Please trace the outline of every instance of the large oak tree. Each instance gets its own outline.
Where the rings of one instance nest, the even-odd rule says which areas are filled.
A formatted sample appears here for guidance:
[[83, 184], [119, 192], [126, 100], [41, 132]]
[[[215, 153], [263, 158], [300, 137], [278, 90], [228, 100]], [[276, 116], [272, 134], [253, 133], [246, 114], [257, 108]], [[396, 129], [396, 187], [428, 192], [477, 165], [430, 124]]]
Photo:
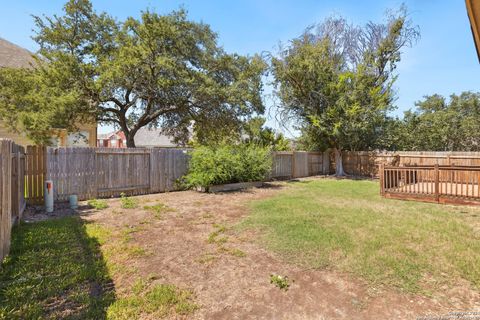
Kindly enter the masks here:
[[[187, 142], [193, 128], [198, 137], [206, 137], [232, 131], [253, 114], [261, 114], [265, 110], [261, 99], [262, 77], [266, 64], [258, 57], [248, 57], [235, 54], [228, 54], [217, 44], [217, 36], [207, 24], [190, 21], [185, 11], [181, 10], [164, 15], [149, 11], [142, 12], [139, 19], [131, 17], [123, 21], [117, 21], [106, 13], [95, 13], [89, 0], [71, 0], [65, 5], [63, 16], [35, 17], [36, 33], [34, 38], [40, 47], [36, 68], [16, 72], [3, 70], [0, 75], [0, 85], [11, 87], [7, 90], [0, 90], [0, 117], [7, 118], [13, 127], [21, 126], [37, 140], [42, 140], [49, 125], [54, 127], [57, 123], [67, 128], [74, 127], [76, 123], [95, 117], [101, 123], [113, 124], [125, 132], [128, 147], [134, 147], [134, 136], [141, 127], [148, 126], [161, 127], [165, 133], [173, 136], [180, 142]], [[61, 121], [41, 122], [42, 130], [23, 121], [23, 119], [45, 119], [45, 114], [50, 114], [49, 118], [63, 119]], [[24, 77], [26, 72], [30, 81], [22, 82], [22, 89], [15, 88], [15, 77]], [[35, 106], [25, 103], [20, 93], [28, 93]], [[57, 107], [53, 112], [50, 100]]]

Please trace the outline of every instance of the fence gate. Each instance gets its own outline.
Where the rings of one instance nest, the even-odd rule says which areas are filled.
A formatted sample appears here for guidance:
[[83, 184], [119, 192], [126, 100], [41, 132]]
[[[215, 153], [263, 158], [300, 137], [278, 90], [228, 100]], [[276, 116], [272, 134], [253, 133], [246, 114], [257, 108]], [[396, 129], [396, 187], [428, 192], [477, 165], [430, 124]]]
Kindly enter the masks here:
[[44, 183], [46, 171], [46, 158], [45, 156], [46, 148], [41, 146], [27, 146], [25, 156], [25, 197], [28, 204], [35, 205], [43, 204], [43, 193]]

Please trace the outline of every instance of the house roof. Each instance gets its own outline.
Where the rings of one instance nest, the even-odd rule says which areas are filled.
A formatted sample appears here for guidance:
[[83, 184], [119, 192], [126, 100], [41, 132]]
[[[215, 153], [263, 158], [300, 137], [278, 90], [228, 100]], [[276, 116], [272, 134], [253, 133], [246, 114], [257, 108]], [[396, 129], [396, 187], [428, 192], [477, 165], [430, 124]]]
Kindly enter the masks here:
[[108, 133], [99, 134], [97, 135], [97, 139], [101, 140], [120, 139], [124, 140], [125, 138], [125, 137], [124, 133], [120, 130], [119, 131], [115, 131]]
[[161, 133], [161, 129], [142, 127], [137, 132], [134, 138], [136, 147], [177, 147], [178, 145], [172, 142], [172, 138]]
[[27, 68], [31, 66], [35, 61], [31, 52], [0, 37], [0, 67], [23, 68]]
[[480, 0], [466, 0], [466, 2], [467, 12], [470, 20], [471, 28], [479, 60], [480, 62]]

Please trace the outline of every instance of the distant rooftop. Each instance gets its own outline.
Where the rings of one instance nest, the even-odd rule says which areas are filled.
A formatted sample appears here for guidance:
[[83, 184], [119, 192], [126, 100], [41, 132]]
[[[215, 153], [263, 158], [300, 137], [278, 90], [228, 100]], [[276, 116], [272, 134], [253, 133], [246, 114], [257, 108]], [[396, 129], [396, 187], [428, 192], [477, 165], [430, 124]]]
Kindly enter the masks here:
[[165, 135], [161, 133], [161, 129], [142, 127], [137, 132], [134, 138], [136, 147], [177, 147], [178, 145], [172, 142], [173, 138]]
[[21, 68], [27, 68], [31, 66], [35, 61], [31, 52], [0, 37], [0, 67]]

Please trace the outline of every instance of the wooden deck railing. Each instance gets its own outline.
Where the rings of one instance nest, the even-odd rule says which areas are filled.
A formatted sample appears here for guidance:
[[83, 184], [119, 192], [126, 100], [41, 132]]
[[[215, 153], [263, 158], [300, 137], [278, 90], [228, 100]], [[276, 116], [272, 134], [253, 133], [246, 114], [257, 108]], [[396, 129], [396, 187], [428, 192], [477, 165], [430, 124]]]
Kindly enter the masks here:
[[387, 198], [392, 198], [442, 203], [469, 204], [480, 204], [480, 166], [441, 166], [437, 165], [431, 166], [386, 166], [382, 164], [379, 166], [380, 180], [380, 191], [381, 195]]

